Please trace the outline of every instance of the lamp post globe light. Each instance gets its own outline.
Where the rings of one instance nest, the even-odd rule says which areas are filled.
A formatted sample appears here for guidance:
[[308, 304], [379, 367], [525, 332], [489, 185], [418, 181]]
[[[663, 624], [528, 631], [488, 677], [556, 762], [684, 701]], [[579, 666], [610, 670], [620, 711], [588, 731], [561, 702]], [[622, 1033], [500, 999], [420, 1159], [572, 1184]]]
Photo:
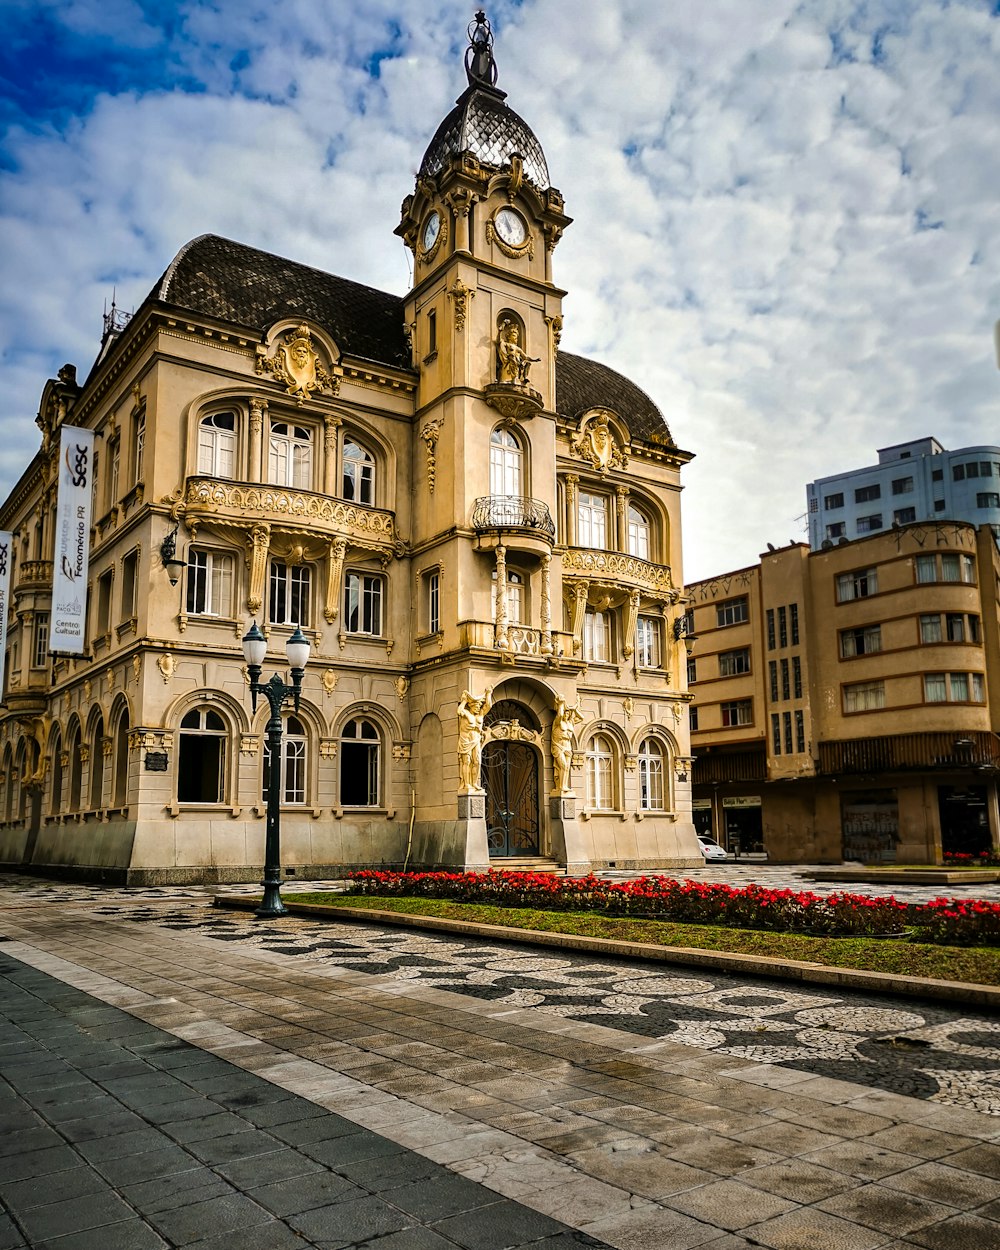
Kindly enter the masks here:
[[311, 647], [298, 624], [286, 644], [286, 653], [291, 672], [292, 684], [288, 686], [276, 673], [266, 684], [259, 681], [267, 650], [267, 641], [254, 620], [241, 642], [248, 669], [253, 712], [256, 712], [258, 696], [263, 695], [268, 701], [271, 714], [267, 724], [267, 733], [270, 765], [269, 769], [266, 814], [265, 858], [262, 902], [255, 914], [263, 918], [285, 915], [287, 911], [280, 898], [281, 875], [280, 835], [282, 708], [288, 698], [292, 697], [295, 710], [299, 710], [302, 682]]

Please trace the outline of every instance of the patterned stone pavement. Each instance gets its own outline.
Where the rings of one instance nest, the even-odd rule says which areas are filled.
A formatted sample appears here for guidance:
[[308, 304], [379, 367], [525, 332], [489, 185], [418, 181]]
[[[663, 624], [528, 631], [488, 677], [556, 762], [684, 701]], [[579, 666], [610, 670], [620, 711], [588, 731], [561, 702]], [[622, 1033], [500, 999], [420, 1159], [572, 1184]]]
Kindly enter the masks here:
[[611, 961], [344, 922], [330, 925], [297, 917], [268, 922], [211, 909], [207, 890], [104, 891], [18, 880], [3, 895], [4, 952], [317, 1103], [494, 1191], [622, 1250], [653, 1248], [880, 1250], [1000, 1250], [1000, 1024], [984, 1014], [915, 1001], [816, 990], [627, 961]]

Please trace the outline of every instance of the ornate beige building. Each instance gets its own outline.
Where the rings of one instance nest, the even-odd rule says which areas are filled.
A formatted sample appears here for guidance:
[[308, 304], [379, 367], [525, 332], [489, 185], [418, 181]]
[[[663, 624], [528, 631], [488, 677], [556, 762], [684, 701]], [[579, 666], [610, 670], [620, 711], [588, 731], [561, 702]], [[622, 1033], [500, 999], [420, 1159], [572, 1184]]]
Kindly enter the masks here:
[[[680, 575], [680, 469], [687, 460], [649, 397], [611, 368], [559, 351], [563, 292], [552, 283], [551, 257], [569, 220], [537, 139], [498, 91], [488, 24], [470, 28], [469, 86], [430, 142], [397, 230], [414, 255], [414, 285], [404, 299], [211, 235], [187, 244], [125, 326], [109, 325], [98, 359], [82, 386], [68, 365], [41, 395], [42, 445], [0, 513], [0, 528], [16, 531], [13, 602], [0, 747], [0, 862], [132, 882], [254, 879], [263, 860], [266, 708], [252, 715], [239, 639], [256, 618], [271, 644], [265, 675], [284, 668], [284, 641], [299, 624], [313, 643], [300, 712], [286, 715], [281, 764], [283, 864], [304, 877], [361, 865], [487, 865], [546, 856], [570, 867], [677, 868], [701, 863], [692, 820]], [[56, 474], [62, 426], [88, 426], [97, 436], [86, 654], [78, 660], [48, 653]], [[181, 579], [172, 587], [164, 564], [174, 532]]]

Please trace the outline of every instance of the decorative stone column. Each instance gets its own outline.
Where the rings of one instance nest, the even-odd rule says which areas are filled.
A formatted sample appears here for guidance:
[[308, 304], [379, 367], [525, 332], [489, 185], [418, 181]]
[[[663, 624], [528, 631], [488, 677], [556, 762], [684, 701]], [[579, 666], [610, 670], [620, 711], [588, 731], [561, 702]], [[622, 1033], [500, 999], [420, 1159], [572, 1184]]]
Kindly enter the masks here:
[[628, 552], [628, 509], [629, 487], [620, 484], [616, 489], [616, 504], [617, 532], [614, 545], [615, 549], [621, 552]]
[[565, 491], [567, 519], [567, 545], [573, 547], [578, 546], [578, 494], [579, 474], [567, 474], [565, 480]]
[[541, 558], [541, 611], [540, 615], [541, 635], [541, 651], [543, 655], [553, 655], [553, 644], [551, 622], [550, 572], [551, 556], [546, 555]]
[[465, 188], [457, 188], [446, 198], [454, 216], [455, 226], [455, 251], [467, 253], [470, 251], [469, 219], [471, 205], [473, 198], [472, 192]]
[[502, 650], [506, 650], [509, 644], [508, 629], [506, 550], [502, 544], [498, 544], [496, 550], [496, 612], [495, 645]]
[[332, 623], [337, 617], [339, 605], [341, 576], [347, 548], [346, 540], [338, 538], [331, 541], [328, 553], [327, 590], [324, 614], [328, 623]]
[[268, 404], [266, 399], [259, 397], [251, 397], [250, 402], [248, 456], [248, 464], [247, 468], [248, 480], [252, 482], [259, 482], [263, 481], [262, 468], [262, 436], [264, 420], [268, 410]]
[[337, 445], [337, 433], [342, 424], [341, 418], [327, 414], [324, 418], [324, 493], [331, 496], [338, 494], [336, 481], [337, 459], [336, 453]]
[[635, 646], [635, 638], [641, 593], [637, 590], [632, 590], [629, 595], [622, 650], [624, 656], [628, 658], [632, 656]]
[[583, 629], [589, 591], [589, 582], [579, 582], [574, 585], [573, 594], [574, 594], [572, 624], [572, 630], [574, 637], [574, 651], [582, 654], [583, 648]]

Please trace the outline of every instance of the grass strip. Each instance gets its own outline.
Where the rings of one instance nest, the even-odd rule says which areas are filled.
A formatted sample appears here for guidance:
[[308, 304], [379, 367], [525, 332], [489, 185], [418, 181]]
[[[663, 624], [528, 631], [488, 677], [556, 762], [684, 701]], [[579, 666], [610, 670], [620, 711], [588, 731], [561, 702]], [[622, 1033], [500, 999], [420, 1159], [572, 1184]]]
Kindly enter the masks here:
[[831, 938], [764, 931], [608, 917], [586, 912], [559, 912], [459, 903], [433, 899], [299, 893], [286, 901], [335, 908], [347, 907], [468, 921], [478, 923], [583, 936], [811, 962], [824, 966], [985, 985], [1000, 985], [1000, 950], [989, 947], [950, 947], [897, 939]]

